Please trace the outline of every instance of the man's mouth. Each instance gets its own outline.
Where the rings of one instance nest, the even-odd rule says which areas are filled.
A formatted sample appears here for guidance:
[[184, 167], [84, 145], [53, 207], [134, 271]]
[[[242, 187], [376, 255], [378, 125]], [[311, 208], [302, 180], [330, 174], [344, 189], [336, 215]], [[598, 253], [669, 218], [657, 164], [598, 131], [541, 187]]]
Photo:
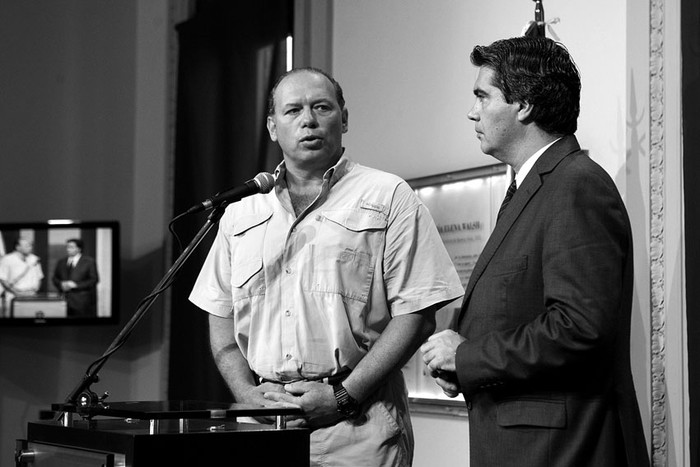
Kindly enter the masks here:
[[320, 137], [313, 135], [308, 135], [301, 138], [300, 141], [304, 143], [305, 142], [313, 142], [321, 139]]
[[306, 135], [300, 139], [300, 144], [305, 148], [309, 150], [318, 150], [322, 148], [324, 144], [322, 138], [318, 136], [312, 135]]

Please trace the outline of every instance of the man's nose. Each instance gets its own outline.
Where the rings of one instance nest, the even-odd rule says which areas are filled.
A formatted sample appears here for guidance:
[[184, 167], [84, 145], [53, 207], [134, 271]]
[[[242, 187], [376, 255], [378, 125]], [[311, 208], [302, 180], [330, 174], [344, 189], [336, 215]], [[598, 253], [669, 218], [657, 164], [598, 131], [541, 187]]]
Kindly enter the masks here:
[[467, 115], [468, 119], [469, 119], [473, 121], [477, 121], [478, 119], [478, 114], [475, 110], [475, 107], [472, 107], [468, 113]]
[[304, 108], [302, 114], [302, 124], [306, 126], [316, 126], [317, 124], [317, 119], [313, 109], [309, 108]]

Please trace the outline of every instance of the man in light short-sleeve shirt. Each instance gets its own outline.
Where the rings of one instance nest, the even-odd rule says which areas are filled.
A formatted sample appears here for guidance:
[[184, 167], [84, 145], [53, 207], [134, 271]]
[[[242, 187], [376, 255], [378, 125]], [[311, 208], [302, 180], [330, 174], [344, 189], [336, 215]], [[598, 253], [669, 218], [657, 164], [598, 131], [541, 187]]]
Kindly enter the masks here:
[[8, 315], [12, 300], [17, 296], [33, 296], [39, 291], [44, 276], [39, 257], [33, 254], [33, 241], [20, 237], [15, 242], [13, 251], [0, 258], [0, 317]]
[[311, 427], [311, 465], [400, 466], [412, 464], [413, 442], [405, 385], [400, 369], [435, 328], [434, 313], [438, 307], [463, 295], [461, 284], [428, 211], [405, 182], [394, 175], [359, 165], [343, 155], [342, 136], [347, 130], [347, 113], [339, 84], [320, 70], [300, 69], [284, 74], [271, 93], [268, 129], [272, 139], [280, 144], [285, 158], [275, 172], [276, 182], [272, 192], [251, 196], [229, 206], [220, 222], [218, 234], [189, 299], [210, 314], [210, 339], [215, 360], [237, 402], [265, 405], [291, 404], [302, 408], [304, 415], [288, 421], [288, 426]]

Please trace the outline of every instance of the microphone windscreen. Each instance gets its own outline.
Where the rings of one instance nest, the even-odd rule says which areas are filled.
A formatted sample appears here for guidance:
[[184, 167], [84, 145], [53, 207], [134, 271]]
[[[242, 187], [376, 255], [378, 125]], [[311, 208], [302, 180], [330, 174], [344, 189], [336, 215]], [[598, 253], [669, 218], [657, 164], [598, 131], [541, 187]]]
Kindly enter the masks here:
[[255, 184], [256, 183], [260, 189], [260, 193], [267, 193], [271, 191], [274, 186], [275, 182], [275, 177], [271, 174], [266, 172], [262, 172], [254, 177]]

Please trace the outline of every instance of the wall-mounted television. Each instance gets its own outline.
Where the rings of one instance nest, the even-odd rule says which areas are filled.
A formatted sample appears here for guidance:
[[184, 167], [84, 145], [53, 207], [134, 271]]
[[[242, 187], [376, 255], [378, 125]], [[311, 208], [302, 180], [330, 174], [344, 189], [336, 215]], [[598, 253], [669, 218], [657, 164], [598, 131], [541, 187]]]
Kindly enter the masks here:
[[119, 268], [120, 254], [119, 225], [118, 221], [93, 221], [51, 220], [39, 222], [0, 223], [0, 325], [37, 324], [45, 325], [60, 324], [112, 324], [118, 322]]

